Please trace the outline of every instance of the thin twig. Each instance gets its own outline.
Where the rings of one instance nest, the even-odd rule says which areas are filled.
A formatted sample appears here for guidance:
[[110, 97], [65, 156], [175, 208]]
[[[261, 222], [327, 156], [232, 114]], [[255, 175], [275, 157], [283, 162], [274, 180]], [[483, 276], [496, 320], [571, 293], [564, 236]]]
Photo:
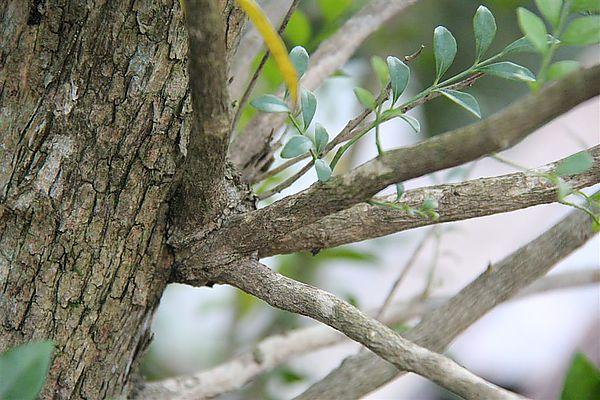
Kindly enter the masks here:
[[[270, 51], [266, 49], [264, 54], [247, 87], [238, 103], [232, 124], [231, 131], [234, 131], [241, 116], [243, 110], [257, 82], [261, 72], [270, 55]], [[292, 15], [297, 7], [299, 0], [293, 0], [278, 30], [279, 35], [282, 35], [286, 28]]]

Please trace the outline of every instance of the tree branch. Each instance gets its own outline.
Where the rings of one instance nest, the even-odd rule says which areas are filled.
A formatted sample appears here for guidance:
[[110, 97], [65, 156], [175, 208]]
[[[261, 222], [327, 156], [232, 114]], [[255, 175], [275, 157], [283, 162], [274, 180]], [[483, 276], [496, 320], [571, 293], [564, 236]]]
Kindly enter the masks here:
[[[483, 121], [432, 138], [412, 146], [389, 151], [349, 172], [323, 183], [316, 183], [306, 190], [278, 201], [267, 207], [233, 217], [229, 223], [213, 235], [190, 249], [190, 257], [182, 264], [178, 279], [190, 279], [190, 283], [199, 282], [193, 276], [206, 273], [198, 268], [207, 258], [207, 253], [213, 254], [218, 251], [228, 258], [233, 254], [249, 255], [264, 247], [267, 242], [277, 242], [293, 231], [313, 223], [324, 217], [370, 199], [379, 191], [396, 182], [404, 181], [443, 169], [459, 165], [487, 154], [505, 149], [517, 143], [533, 131], [558, 116], [600, 93], [600, 66], [595, 66], [574, 73], [561, 80], [540, 90], [537, 95], [530, 95]], [[216, 265], [224, 264], [221, 259]]]
[[185, 0], [186, 24], [189, 44], [188, 59], [189, 80], [193, 112], [192, 125], [186, 151], [186, 158], [182, 168], [180, 185], [172, 207], [172, 216], [178, 228], [184, 232], [189, 231], [192, 227], [209, 219], [215, 212], [219, 211], [222, 204], [223, 179], [225, 167], [225, 158], [229, 142], [230, 126], [230, 118], [228, 100], [225, 25], [218, 2], [211, 0]]
[[[404, 204], [418, 208], [425, 198], [435, 199], [439, 205], [438, 212], [440, 217], [436, 220], [410, 215], [405, 211], [393, 208], [362, 203], [324, 218], [312, 224], [299, 229], [278, 240], [268, 241], [259, 251], [260, 257], [304, 251], [313, 251], [384, 236], [393, 233], [428, 225], [473, 218], [512, 211], [536, 205], [551, 203], [558, 200], [556, 187], [538, 174], [553, 171], [559, 161], [528, 172], [521, 172], [494, 177], [477, 179], [454, 184], [438, 185], [407, 191], [399, 201], [395, 201], [395, 196], [389, 196], [380, 200]], [[563, 178], [573, 189], [580, 189], [600, 182], [600, 146], [596, 146], [588, 150], [595, 160], [591, 169], [578, 175]]]
[[[441, 306], [425, 314], [417, 326], [404, 334], [406, 338], [435, 351], [441, 352], [460, 334], [495, 306], [508, 299], [546, 273], [559, 261], [580, 247], [594, 235], [590, 218], [586, 213], [574, 211], [537, 238], [495, 264], [488, 267], [480, 276]], [[314, 384], [296, 399], [332, 398], [339, 399], [355, 399], [363, 396], [395, 378], [400, 372], [397, 368], [374, 355], [363, 352], [348, 358], [335, 370], [322, 380]]]
[[[336, 33], [322, 43], [317, 50], [311, 57], [310, 65], [300, 82], [301, 86], [309, 90], [313, 90], [320, 86], [324, 80], [344, 65], [360, 45], [366, 39], [388, 21], [417, 1], [415, 0], [375, 0], [366, 5], [343, 25]], [[256, 172], [250, 164], [262, 152], [269, 152], [269, 143], [274, 132], [284, 123], [285, 119], [281, 115], [261, 113], [250, 122], [244, 132], [240, 133], [233, 143], [229, 154], [232, 161], [242, 170], [249, 168], [244, 175], [252, 176]]]
[[313, 318], [332, 327], [352, 339], [364, 345], [378, 355], [400, 368], [406, 369], [425, 377], [453, 392], [468, 399], [517, 399], [521, 397], [488, 382], [470, 372], [446, 357], [418, 346], [407, 340], [388, 327], [369, 317], [348, 303], [327, 292], [283, 276], [259, 263], [242, 263], [233, 265], [222, 273], [218, 282], [232, 285], [260, 299], [277, 308]]
[[[190, 376], [177, 377], [147, 384], [138, 397], [149, 400], [178, 400], [211, 398], [229, 392], [240, 389], [256, 377], [296, 357], [330, 346], [342, 343], [347, 337], [327, 326], [318, 325], [299, 329], [265, 338], [255, 345], [248, 351], [220, 365]], [[555, 290], [579, 288], [588, 285], [600, 283], [600, 269], [555, 274], [539, 280], [521, 292], [516, 299]], [[389, 325], [402, 323], [431, 311], [445, 302], [450, 298], [434, 299], [419, 299], [415, 301], [391, 304], [382, 321]], [[374, 316], [376, 311], [372, 310], [369, 314]]]

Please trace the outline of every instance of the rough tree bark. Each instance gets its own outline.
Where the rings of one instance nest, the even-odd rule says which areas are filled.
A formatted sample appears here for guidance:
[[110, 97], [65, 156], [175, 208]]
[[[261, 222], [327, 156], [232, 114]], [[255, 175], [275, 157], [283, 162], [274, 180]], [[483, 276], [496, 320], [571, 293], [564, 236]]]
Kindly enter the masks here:
[[[149, 323], [170, 275], [171, 257], [166, 243], [167, 201], [173, 192], [177, 169], [182, 162], [190, 126], [190, 104], [187, 81], [187, 37], [177, 0], [137, 0], [133, 1], [71, 0], [28, 1], [11, 0], [0, 2], [0, 294], [0, 352], [21, 342], [37, 339], [52, 339], [56, 345], [55, 358], [42, 397], [67, 399], [115, 397], [125, 393], [133, 370], [149, 340]], [[228, 49], [234, 49], [243, 15], [227, 1], [220, 1]]]

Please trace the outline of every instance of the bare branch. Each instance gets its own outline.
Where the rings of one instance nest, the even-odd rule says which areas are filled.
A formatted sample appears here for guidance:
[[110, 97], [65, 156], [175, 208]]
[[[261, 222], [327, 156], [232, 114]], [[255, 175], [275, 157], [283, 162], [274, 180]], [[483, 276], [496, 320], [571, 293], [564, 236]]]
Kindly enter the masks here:
[[180, 230], [187, 231], [191, 227], [211, 217], [211, 213], [219, 210], [225, 166], [225, 158], [229, 142], [230, 122], [227, 87], [227, 72], [225, 26], [219, 3], [211, 0], [186, 0], [186, 25], [189, 39], [188, 66], [193, 113], [192, 127], [186, 150], [187, 152], [177, 196], [172, 209], [172, 215]]
[[445, 356], [422, 348], [405, 339], [394, 331], [381, 323], [369, 317], [348, 303], [327, 292], [283, 276], [259, 263], [240, 263], [232, 266], [222, 273], [220, 282], [230, 284], [278, 308], [312, 318], [326, 324], [343, 333], [350, 338], [364, 345], [378, 355], [400, 368], [406, 369], [425, 377], [453, 392], [463, 397], [471, 399], [517, 399], [521, 397], [492, 384], [473, 374]]
[[[290, 331], [264, 339], [255, 345], [248, 351], [220, 365], [191, 376], [184, 376], [147, 384], [138, 397], [150, 400], [178, 400], [211, 398], [221, 394], [237, 390], [259, 375], [264, 373], [293, 358], [330, 346], [344, 342], [347, 337], [327, 326], [317, 325]], [[542, 278], [521, 292], [515, 299], [556, 290], [578, 288], [600, 283], [600, 269], [593, 269], [557, 274]], [[412, 302], [391, 304], [382, 320], [388, 325], [402, 323], [431, 311], [448, 300], [449, 298], [420, 299]], [[368, 314], [374, 315], [375, 309]]]
[[[556, 187], [538, 174], [553, 171], [558, 162], [525, 173], [519, 172], [496, 177], [477, 179], [454, 184], [437, 185], [408, 191], [404, 194], [399, 204], [407, 204], [417, 209], [426, 197], [436, 199], [439, 205], [439, 219], [433, 220], [417, 216], [411, 216], [407, 212], [389, 207], [375, 206], [363, 203], [324, 218], [312, 224], [295, 231], [279, 240], [271, 240], [259, 251], [260, 257], [303, 251], [312, 251], [370, 239], [422, 226], [446, 222], [456, 221], [512, 211], [536, 205], [551, 203], [558, 200]], [[596, 146], [589, 150], [595, 161], [591, 169], [581, 174], [563, 178], [574, 189], [580, 189], [600, 182], [600, 146]], [[396, 196], [390, 196], [380, 200], [394, 202]]]
[[[417, 1], [415, 0], [375, 0], [366, 5], [343, 25], [336, 33], [322, 43], [317, 50], [311, 57], [310, 66], [299, 83], [308, 90], [313, 90], [320, 86], [324, 80], [344, 65], [361, 43], [388, 21]], [[269, 152], [269, 143], [273, 134], [283, 123], [285, 119], [275, 114], [259, 114], [235, 140], [230, 150], [230, 158], [241, 170], [245, 170], [249, 163], [262, 152]]]
[[[490, 265], [479, 277], [441, 306], [425, 314], [418, 325], [404, 334], [406, 338], [432, 350], [441, 352], [461, 333], [494, 307], [510, 298], [516, 293], [547, 273], [556, 263], [580, 247], [594, 235], [590, 218], [587, 214], [579, 211], [573, 211], [565, 218], [534, 240], [522, 247], [494, 265]], [[400, 371], [390, 364], [381, 360], [373, 354], [360, 353], [343, 361], [342, 365], [304, 392], [298, 399], [330, 398], [341, 399], [352, 399], [359, 398], [374, 390], [398, 376]]]

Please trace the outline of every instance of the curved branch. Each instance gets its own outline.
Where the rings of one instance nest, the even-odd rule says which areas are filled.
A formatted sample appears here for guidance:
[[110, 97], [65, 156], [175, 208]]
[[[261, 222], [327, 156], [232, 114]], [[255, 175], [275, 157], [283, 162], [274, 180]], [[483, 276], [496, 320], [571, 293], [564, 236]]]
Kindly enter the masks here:
[[[212, 398], [225, 393], [240, 389], [256, 377], [292, 359], [323, 348], [344, 342], [345, 336], [329, 327], [322, 324], [310, 327], [298, 329], [265, 338], [255, 345], [248, 351], [220, 365], [190, 376], [184, 376], [147, 384], [138, 397], [149, 400], [176, 400]], [[600, 283], [600, 269], [555, 274], [539, 280], [521, 292], [517, 299], [554, 290], [571, 289]], [[435, 299], [419, 300], [412, 302], [391, 304], [382, 321], [389, 325], [401, 323], [431, 311], [449, 299]], [[372, 310], [369, 315], [374, 315], [376, 310]]]
[[[547, 273], [556, 263], [577, 249], [594, 236], [591, 221], [588, 215], [579, 211], [574, 211], [537, 238], [511, 254], [499, 262], [488, 267], [480, 276], [441, 306], [425, 314], [417, 326], [404, 334], [406, 338], [435, 351], [441, 352], [460, 334], [498, 304], [512, 297], [516, 293]], [[354, 399], [359, 398], [376, 389], [398, 376], [400, 371], [392, 365], [381, 360], [375, 355], [362, 352], [344, 360], [341, 365], [322, 380], [314, 384], [296, 399], [332, 398], [339, 399]]]
[[[446, 222], [455, 221], [508, 212], [537, 205], [550, 203], [558, 201], [556, 189], [550, 182], [538, 174], [554, 171], [557, 162], [532, 171], [515, 173], [494, 177], [477, 179], [454, 184], [437, 185], [408, 191], [404, 194], [399, 204], [407, 204], [417, 209], [425, 198], [436, 199], [439, 205], [439, 219], [435, 220], [410, 215], [405, 211], [389, 207], [375, 206], [363, 203], [324, 218], [312, 224], [297, 230], [278, 240], [269, 241], [259, 251], [260, 257], [304, 251], [312, 251], [370, 239], [422, 226]], [[580, 189], [600, 182], [600, 146], [596, 146], [588, 150], [595, 160], [591, 169], [578, 175], [563, 178], [573, 189]], [[390, 196], [381, 200], [393, 202], [396, 196]]]
[[222, 273], [220, 282], [232, 285], [262, 300], [275, 307], [312, 318], [330, 326], [352, 339], [364, 345], [378, 355], [396, 366], [418, 374], [465, 398], [474, 399], [518, 399], [522, 397], [494, 385], [473, 374], [453, 361], [444, 356], [413, 344], [388, 327], [366, 315], [348, 303], [327, 292], [286, 277], [257, 262], [235, 264]]

